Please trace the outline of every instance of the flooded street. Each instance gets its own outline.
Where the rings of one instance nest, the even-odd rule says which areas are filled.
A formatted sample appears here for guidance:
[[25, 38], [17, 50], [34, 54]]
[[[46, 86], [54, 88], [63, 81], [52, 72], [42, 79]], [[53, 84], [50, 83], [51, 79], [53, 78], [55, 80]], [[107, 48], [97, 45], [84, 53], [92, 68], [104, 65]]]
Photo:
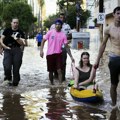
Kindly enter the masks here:
[[[67, 58], [67, 70], [66, 77], [67, 81], [63, 85], [59, 85], [59, 83], [57, 79], [55, 81], [55, 85], [50, 85], [49, 79], [48, 77], [48, 73], [46, 69], [46, 60], [45, 55], [43, 59], [41, 59], [39, 54], [40, 52], [36, 45], [35, 40], [30, 38], [29, 42], [29, 46], [26, 47], [24, 52], [23, 59], [23, 63], [20, 71], [21, 75], [21, 80], [18, 86], [19, 87], [3, 86], [2, 87], [3, 78], [4, 78], [2, 62], [3, 56], [0, 56], [0, 111], [0, 120], [120, 120], [120, 112], [118, 109], [112, 110], [110, 106], [111, 102], [109, 91], [110, 88], [109, 73], [107, 65], [108, 63], [107, 52], [104, 53], [104, 56], [101, 62], [99, 69], [97, 70], [96, 81], [99, 86], [99, 87], [103, 92], [104, 100], [102, 103], [94, 104], [82, 103], [74, 101], [70, 94], [68, 85], [69, 81], [73, 78], [71, 67], [71, 61], [69, 55]], [[90, 44], [90, 48], [89, 50], [85, 50], [89, 52], [91, 56], [90, 59], [92, 64], [95, 62], [96, 56], [98, 52], [99, 43], [95, 36], [91, 39]], [[76, 50], [70, 49], [72, 50], [72, 54], [75, 59], [75, 63], [77, 67], [79, 61], [81, 52], [84, 51], [84, 50]], [[120, 100], [120, 87], [118, 87], [118, 100]], [[47, 45], [46, 45], [44, 50], [46, 51]]]

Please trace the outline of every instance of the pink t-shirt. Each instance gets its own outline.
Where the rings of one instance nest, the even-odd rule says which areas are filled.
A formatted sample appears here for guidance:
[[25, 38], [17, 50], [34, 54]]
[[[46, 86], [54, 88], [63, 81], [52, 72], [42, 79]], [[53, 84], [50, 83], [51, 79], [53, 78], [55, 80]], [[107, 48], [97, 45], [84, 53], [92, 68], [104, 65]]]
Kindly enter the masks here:
[[57, 53], [61, 53], [62, 52], [61, 47], [62, 49], [62, 45], [67, 43], [67, 39], [65, 33], [61, 31], [59, 32], [57, 32], [57, 31], [53, 29], [53, 30], [48, 31], [46, 35], [44, 37], [45, 40], [48, 40], [48, 44], [47, 55], [51, 55]]

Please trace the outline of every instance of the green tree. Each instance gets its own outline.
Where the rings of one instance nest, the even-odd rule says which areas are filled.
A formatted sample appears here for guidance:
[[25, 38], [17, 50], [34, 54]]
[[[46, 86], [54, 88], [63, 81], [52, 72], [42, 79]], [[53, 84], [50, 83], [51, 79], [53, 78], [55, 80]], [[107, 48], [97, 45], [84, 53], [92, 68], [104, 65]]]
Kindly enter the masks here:
[[17, 17], [19, 19], [20, 23], [20, 25], [21, 29], [22, 29], [26, 32], [28, 32], [29, 28], [33, 22], [35, 22], [36, 19], [33, 17], [32, 10], [30, 6], [29, 5], [22, 2], [11, 2], [11, 3], [6, 5], [3, 10], [2, 16], [2, 20], [5, 22], [5, 26], [10, 26], [11, 19], [14, 17]]
[[[66, 14], [67, 22], [71, 27], [72, 28], [76, 27], [76, 10], [75, 3], [76, 5], [76, 0], [69, 0], [69, 3], [68, 0], [58, 0], [57, 2], [58, 6], [59, 4], [60, 10], [59, 12], [64, 12]], [[88, 19], [91, 15], [89, 10], [85, 10], [81, 9], [80, 23], [80, 27], [86, 27], [86, 24]], [[57, 13], [56, 17], [55, 15], [50, 16], [46, 19], [44, 23], [45, 23], [44, 26], [46, 26], [48, 29], [50, 25], [51, 27], [51, 23], [54, 22], [52, 21], [56, 19], [59, 13]], [[66, 6], [66, 1], [68, 5], [67, 7]], [[67, 10], [64, 8], [68, 8], [66, 9], [69, 11], [65, 11]], [[81, 3], [82, 5], [82, 0]]]
[[14, 2], [20, 2], [27, 3], [27, 0], [1, 0], [0, 2], [2, 2], [6, 4], [8, 4]]
[[[67, 19], [67, 23], [70, 24], [71, 28], [74, 28], [76, 25], [76, 10], [74, 6], [69, 6], [68, 9]], [[91, 15], [89, 10], [81, 10], [80, 23], [80, 27], [86, 27], [87, 25], [87, 21], [88, 19]]]
[[[41, 32], [42, 30], [42, 20], [43, 22], [42, 17], [42, 10], [45, 3], [45, 1], [43, 0], [38, 0], [39, 8], [40, 14], [39, 12], [40, 16], [41, 26]], [[39, 23], [39, 21], [37, 22]], [[38, 25], [39, 25], [40, 24], [38, 24]]]
[[54, 14], [52, 15], [51, 15], [45, 20], [44, 21], [44, 27], [49, 29], [52, 24], [54, 23], [55, 19], [57, 19], [59, 15], [57, 13], [56, 15]]
[[[69, 5], [67, 15], [67, 23], [71, 26], [72, 30], [75, 26], [76, 28], [76, 11], [75, 6]], [[90, 11], [88, 10], [84, 11], [83, 9], [81, 12], [80, 23], [80, 27], [86, 27], [86, 24], [88, 19], [91, 15], [90, 16]], [[55, 19], [59, 17], [59, 13], [55, 14], [57, 15], [52, 15], [47, 18], [44, 22], [44, 26], [48, 28], [49, 28]]]

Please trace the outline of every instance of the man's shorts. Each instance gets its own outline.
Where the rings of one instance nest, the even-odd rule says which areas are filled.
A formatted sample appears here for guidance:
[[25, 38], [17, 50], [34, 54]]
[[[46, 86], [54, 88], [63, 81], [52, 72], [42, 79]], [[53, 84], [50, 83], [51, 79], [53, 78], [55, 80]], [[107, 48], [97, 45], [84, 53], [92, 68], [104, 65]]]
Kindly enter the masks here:
[[63, 65], [62, 64], [62, 53], [58, 53], [58, 54], [47, 55], [46, 57], [47, 61], [47, 71], [52, 72], [53, 72], [59, 69], [62, 69]]
[[108, 64], [110, 71], [111, 82], [113, 85], [117, 85], [119, 81], [120, 67], [120, 57], [118, 56], [116, 57], [110, 57], [109, 60], [109, 64]]
[[38, 47], [41, 46], [41, 42], [38, 42], [37, 45]]

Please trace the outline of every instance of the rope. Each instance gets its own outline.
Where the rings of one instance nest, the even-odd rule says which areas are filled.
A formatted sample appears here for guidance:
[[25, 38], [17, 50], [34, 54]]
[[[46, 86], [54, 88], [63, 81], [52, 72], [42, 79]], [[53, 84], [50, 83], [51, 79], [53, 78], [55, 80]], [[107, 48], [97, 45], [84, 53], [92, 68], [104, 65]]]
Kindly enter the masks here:
[[71, 62], [70, 74], [72, 74], [72, 79], [71, 79], [69, 84], [67, 85], [70, 87], [74, 85], [74, 72], [72, 63]]
[[71, 62], [71, 67], [73, 78], [74, 80], [74, 75], [73, 64]]
[[94, 78], [93, 85], [93, 93], [96, 93], [95, 83], [96, 84], [95, 79]]

